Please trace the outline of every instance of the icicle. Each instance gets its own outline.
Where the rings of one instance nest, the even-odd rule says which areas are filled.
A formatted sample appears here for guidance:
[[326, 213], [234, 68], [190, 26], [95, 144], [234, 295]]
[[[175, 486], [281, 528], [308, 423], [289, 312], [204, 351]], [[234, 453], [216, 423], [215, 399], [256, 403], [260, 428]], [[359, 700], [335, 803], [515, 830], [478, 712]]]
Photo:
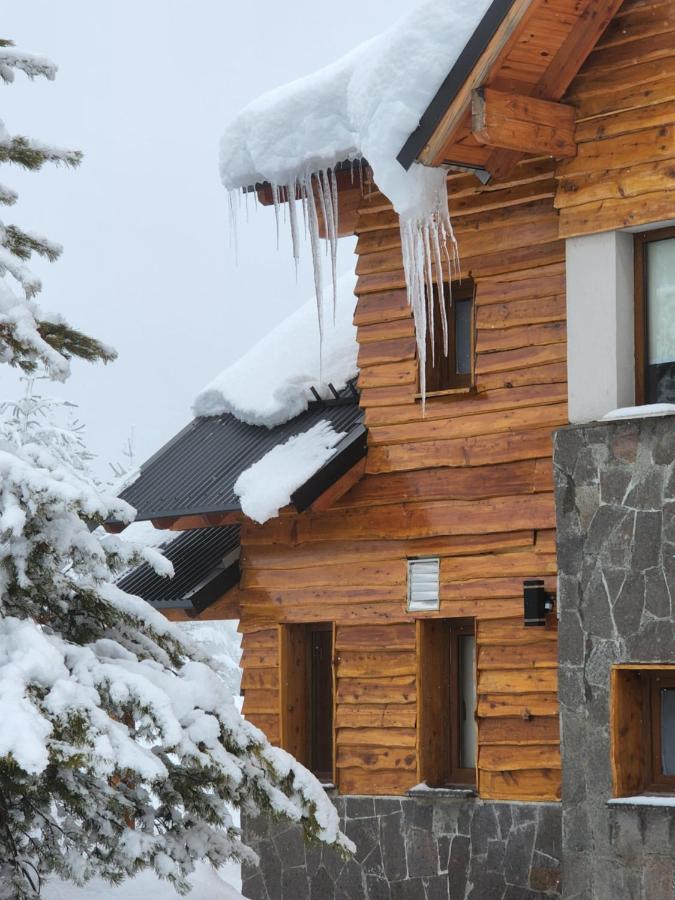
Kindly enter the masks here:
[[245, 212], [246, 224], [249, 225], [249, 191], [245, 189], [244, 194], [244, 202]]
[[228, 190], [229, 235], [230, 245], [234, 247], [235, 263], [238, 264], [238, 232], [237, 209], [237, 203], [240, 202], [240, 191], [237, 189]]
[[320, 173], [321, 205], [326, 235], [326, 250], [330, 251], [333, 304], [333, 323], [336, 318], [337, 296], [337, 251], [338, 247], [336, 191], [334, 185], [334, 179], [329, 168], [326, 172]]
[[[432, 260], [429, 233], [430, 227], [428, 223], [424, 223], [422, 227], [422, 231], [424, 258], [425, 265], [424, 270], [425, 291], [427, 302], [427, 328], [429, 336], [429, 343], [431, 347], [432, 363], [432, 367], [436, 365], [435, 352], [435, 328], [434, 305], [434, 281], [432, 267]], [[437, 274], [437, 291], [439, 298], [443, 296], [443, 291], [442, 272]]]
[[[439, 288], [439, 292], [438, 296], [440, 309], [441, 324], [443, 337], [443, 350], [446, 358], [449, 353], [449, 342], [447, 313], [444, 292], [442, 286], [444, 282], [443, 275], [443, 269], [439, 236], [439, 230], [434, 228], [432, 244], [435, 266]], [[448, 267], [450, 270], [449, 259], [445, 239], [443, 239], [443, 245], [448, 263]], [[450, 292], [450, 301], [452, 305], [452, 296]]]
[[325, 252], [327, 256], [329, 252], [328, 227], [324, 181], [325, 173], [320, 169], [319, 171], [314, 177], [316, 181], [316, 189], [318, 194], [320, 209], [326, 235]]
[[287, 192], [289, 211], [289, 215], [292, 243], [292, 249], [297, 280], [300, 253], [296, 204], [296, 196], [297, 182], [295, 179], [285, 187]]
[[280, 242], [280, 233], [279, 210], [280, 203], [279, 200], [279, 186], [273, 183], [271, 186], [275, 215], [276, 235], [276, 243], [277, 251], [279, 250]]
[[321, 261], [319, 227], [315, 196], [312, 184], [312, 174], [303, 178], [303, 188], [306, 195], [307, 203], [309, 232], [314, 274], [315, 293], [317, 304], [317, 309], [319, 324], [320, 350], [320, 373], [322, 368], [322, 353], [324, 329], [323, 312], [322, 267]]
[[336, 175], [334, 171], [329, 171], [329, 175], [331, 191], [331, 197], [333, 217], [333, 240], [331, 252], [333, 290], [333, 323], [335, 326], [337, 313], [337, 258], [339, 235], [339, 195]]

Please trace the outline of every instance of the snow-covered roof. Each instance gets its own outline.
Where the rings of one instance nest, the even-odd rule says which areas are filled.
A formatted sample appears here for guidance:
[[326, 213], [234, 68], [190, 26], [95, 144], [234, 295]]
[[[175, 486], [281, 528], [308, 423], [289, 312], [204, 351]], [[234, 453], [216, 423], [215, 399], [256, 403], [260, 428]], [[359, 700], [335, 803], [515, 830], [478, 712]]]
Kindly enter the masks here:
[[320, 343], [319, 326], [315, 299], [310, 300], [271, 331], [238, 360], [219, 375], [198, 394], [193, 407], [195, 416], [218, 416], [229, 412], [242, 422], [252, 425], [262, 425], [272, 428], [288, 421], [306, 410], [313, 397], [311, 387], [324, 399], [331, 397], [330, 383], [339, 391], [358, 373], [356, 362], [358, 348], [353, 318], [356, 298], [354, 294], [355, 276], [350, 273], [337, 280], [337, 302], [334, 322], [329, 315], [323, 325], [323, 339]]
[[227, 127], [221, 142], [221, 177], [226, 188], [233, 189], [264, 181], [279, 185], [288, 185], [304, 174], [332, 168], [342, 161], [364, 157], [372, 166], [376, 183], [401, 214], [417, 195], [426, 174], [421, 166], [413, 165], [407, 173], [397, 161], [398, 154], [489, 7], [491, 0], [425, 0], [377, 37], [362, 44], [341, 59], [315, 73], [264, 94], [244, 108]]
[[[422, 396], [426, 393], [427, 297], [444, 266], [451, 269], [456, 247], [449, 214], [446, 170], [414, 163], [406, 170], [397, 157], [490, 7], [492, 0], [422, 0], [413, 10], [381, 34], [320, 71], [272, 91], [252, 102], [229, 124], [221, 140], [220, 164], [222, 181], [230, 193], [230, 208], [235, 229], [241, 187], [269, 181], [278, 222], [280, 199], [289, 198], [288, 216], [295, 259], [299, 258], [299, 214], [295, 206], [301, 205], [313, 259], [318, 309], [325, 317], [319, 223], [323, 221], [334, 273], [339, 211], [335, 166], [353, 160], [367, 159], [377, 186], [398, 213], [406, 288], [414, 319]], [[442, 308], [443, 332], [448, 333]]]

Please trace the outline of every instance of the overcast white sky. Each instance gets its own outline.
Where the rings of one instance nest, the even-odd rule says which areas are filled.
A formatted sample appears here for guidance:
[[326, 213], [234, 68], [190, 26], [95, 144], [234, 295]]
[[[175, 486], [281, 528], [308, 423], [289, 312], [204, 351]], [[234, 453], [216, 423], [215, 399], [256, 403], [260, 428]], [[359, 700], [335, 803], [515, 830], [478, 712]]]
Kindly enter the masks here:
[[[65, 245], [64, 255], [56, 264], [36, 266], [43, 278], [42, 306], [63, 312], [73, 324], [117, 347], [119, 360], [107, 367], [76, 362], [68, 385], [49, 389], [77, 403], [102, 475], [109, 460], [120, 460], [125, 440], [133, 429], [137, 462], [143, 461], [189, 420], [192, 398], [207, 381], [313, 293], [307, 252], [297, 284], [287, 242], [276, 253], [272, 210], [260, 208], [240, 230], [238, 266], [229, 245], [225, 193], [217, 176], [218, 140], [225, 123], [247, 102], [268, 89], [315, 70], [380, 31], [414, 5], [416, 0], [343, 0], [338, 4], [305, 0], [58, 0], [14, 0], [3, 5], [3, 34], [23, 49], [47, 55], [60, 65], [56, 81], [28, 81], [21, 75], [3, 91], [2, 117], [9, 131], [84, 150], [85, 160], [77, 171], [46, 168], [38, 174], [5, 169], [3, 181], [20, 192], [18, 205], [3, 212], [8, 221], [45, 234]], [[4, 366], [0, 372], [0, 401], [17, 395], [18, 379]], [[341, 269], [353, 266], [350, 243], [342, 249]]]

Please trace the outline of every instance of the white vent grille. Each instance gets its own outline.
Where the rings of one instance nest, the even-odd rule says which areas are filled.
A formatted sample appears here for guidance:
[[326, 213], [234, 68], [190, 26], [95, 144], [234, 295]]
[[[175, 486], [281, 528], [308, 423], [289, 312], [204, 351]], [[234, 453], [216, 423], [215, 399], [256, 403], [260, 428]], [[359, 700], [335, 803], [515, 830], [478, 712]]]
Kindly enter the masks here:
[[433, 611], [439, 609], [439, 558], [426, 558], [408, 560], [408, 611]]

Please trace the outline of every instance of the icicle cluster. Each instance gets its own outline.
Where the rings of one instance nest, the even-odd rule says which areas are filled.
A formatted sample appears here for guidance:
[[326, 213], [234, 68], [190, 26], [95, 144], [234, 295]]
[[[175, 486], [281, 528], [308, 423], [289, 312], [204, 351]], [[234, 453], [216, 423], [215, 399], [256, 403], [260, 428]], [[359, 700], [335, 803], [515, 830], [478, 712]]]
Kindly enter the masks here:
[[[300, 257], [301, 229], [298, 208], [300, 204], [305, 239], [309, 238], [313, 265], [315, 293], [319, 326], [320, 340], [323, 341], [326, 307], [324, 300], [324, 280], [320, 228], [322, 222], [324, 227], [326, 252], [329, 257], [332, 289], [332, 312], [334, 321], [337, 302], [338, 195], [337, 179], [334, 169], [327, 168], [301, 174], [285, 184], [271, 183], [271, 189], [275, 213], [278, 247], [282, 215], [289, 225], [292, 243], [292, 252], [297, 270]], [[240, 206], [242, 193], [240, 188], [231, 189], [229, 206], [233, 231], [236, 244], [237, 213]]]
[[420, 391], [423, 405], [426, 399], [426, 370], [427, 344], [430, 343], [434, 363], [435, 334], [434, 297], [438, 302], [443, 341], [443, 354], [448, 355], [448, 323], [443, 285], [445, 269], [452, 279], [452, 272], [458, 270], [457, 246], [449, 214], [444, 172], [441, 190], [436, 190], [433, 202], [422, 212], [399, 215], [399, 221], [403, 259], [408, 301], [413, 313], [419, 366]]
[[[435, 346], [433, 304], [436, 297], [439, 307], [444, 356], [448, 354], [448, 326], [443, 287], [444, 271], [451, 275], [458, 270], [457, 247], [449, 212], [445, 172], [415, 165], [409, 189], [414, 201], [409, 207], [399, 212], [400, 233], [408, 301], [413, 314], [420, 373], [420, 391], [424, 404], [426, 392], [426, 371], [427, 343], [431, 344], [432, 360]], [[299, 261], [301, 232], [297, 205], [301, 206], [305, 238], [309, 238], [312, 258], [320, 340], [323, 341], [326, 305], [324, 300], [320, 221], [324, 222], [326, 251], [330, 258], [333, 316], [335, 316], [337, 289], [338, 193], [335, 169], [328, 168], [301, 174], [284, 185], [270, 184], [275, 212], [278, 248], [281, 217], [288, 220], [296, 269]], [[242, 190], [237, 188], [229, 190], [232, 232], [236, 245], [237, 211], [241, 204]], [[352, 169], [358, 168], [361, 188], [363, 193], [363, 166], [354, 162]]]

